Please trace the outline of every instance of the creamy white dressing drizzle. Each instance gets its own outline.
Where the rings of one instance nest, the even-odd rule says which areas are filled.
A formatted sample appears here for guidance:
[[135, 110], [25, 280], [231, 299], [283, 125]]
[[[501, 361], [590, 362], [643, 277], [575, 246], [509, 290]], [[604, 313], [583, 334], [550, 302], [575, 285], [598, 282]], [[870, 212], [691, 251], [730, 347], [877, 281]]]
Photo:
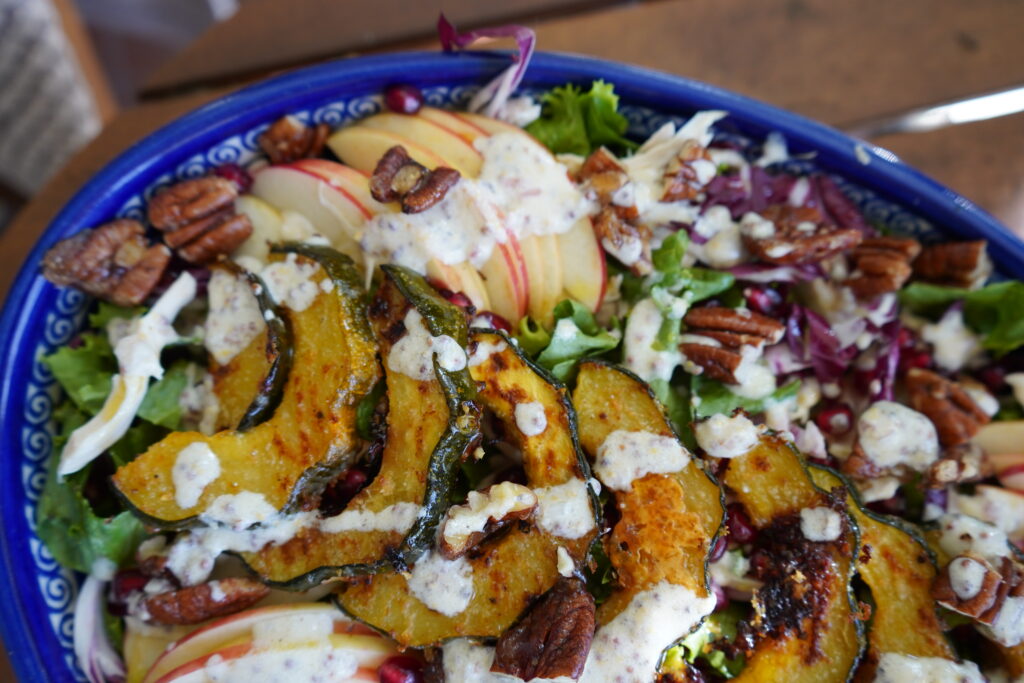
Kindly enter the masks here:
[[975, 663], [968, 661], [961, 663], [937, 657], [918, 657], [893, 653], [883, 653], [880, 658], [874, 681], [874, 683], [906, 683], [910, 682], [931, 683], [982, 683], [986, 680]]
[[550, 487], [533, 489], [538, 501], [536, 520], [540, 529], [554, 536], [570, 539], [578, 539], [596, 528], [586, 481], [571, 479], [565, 483]]
[[517, 427], [525, 436], [537, 436], [541, 434], [546, 430], [547, 422], [543, 404], [539, 402], [516, 403], [514, 410], [514, 416]]
[[217, 456], [205, 442], [194, 442], [181, 450], [177, 456], [172, 469], [172, 480], [175, 492], [175, 501], [178, 506], [184, 509], [192, 508], [197, 504], [205, 488], [219, 477], [221, 472], [220, 462]]
[[414, 308], [410, 308], [404, 319], [405, 333], [391, 349], [387, 358], [388, 368], [417, 380], [426, 381], [433, 379], [435, 375], [433, 362], [436, 354], [438, 365], [443, 369], [454, 372], [466, 368], [468, 360], [465, 351], [454, 338], [447, 335], [433, 336], [428, 329], [420, 313]]
[[447, 616], [454, 616], [465, 610], [474, 595], [473, 573], [472, 567], [464, 556], [450, 561], [435, 552], [427, 552], [415, 564], [407, 580], [410, 593], [431, 610], [438, 612]]
[[935, 426], [928, 417], [904, 405], [891, 401], [878, 401], [870, 406], [859, 418], [857, 425], [860, 446], [866, 457], [882, 468], [904, 465], [917, 471], [925, 471], [939, 456], [939, 444]]
[[685, 468], [690, 459], [690, 453], [673, 437], [639, 431], [614, 430], [598, 448], [593, 467], [594, 472], [603, 485], [613, 490], [626, 491], [630, 489], [633, 481], [652, 473], [666, 473], [677, 472]]

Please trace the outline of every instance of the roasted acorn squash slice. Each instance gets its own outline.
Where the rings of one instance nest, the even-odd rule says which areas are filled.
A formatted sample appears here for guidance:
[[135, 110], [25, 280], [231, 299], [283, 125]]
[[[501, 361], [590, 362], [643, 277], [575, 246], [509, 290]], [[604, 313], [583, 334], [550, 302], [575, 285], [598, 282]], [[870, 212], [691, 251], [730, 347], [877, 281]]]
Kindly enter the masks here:
[[[355, 427], [355, 412], [359, 399], [370, 390], [380, 374], [376, 356], [376, 345], [366, 317], [365, 297], [361, 288], [361, 276], [350, 259], [326, 247], [288, 246], [282, 248], [321, 265], [315, 281], [331, 280], [304, 311], [296, 312], [282, 307], [281, 314], [288, 317], [294, 340], [294, 362], [273, 417], [245, 431], [227, 430], [208, 437], [196, 432], [174, 432], [116, 472], [112, 481], [130, 509], [156, 527], [173, 528], [189, 525], [218, 496], [246, 491], [260, 494], [273, 507], [286, 511], [296, 506], [301, 498], [330, 474], [346, 466], [361, 446]], [[177, 504], [172, 473], [179, 453], [190, 444], [206, 443], [219, 459], [220, 475], [204, 487], [196, 504], [186, 509]]]
[[314, 525], [304, 529], [288, 542], [243, 555], [246, 564], [266, 581], [293, 590], [304, 590], [332, 578], [347, 578], [393, 569], [413, 562], [433, 541], [441, 518], [447, 508], [458, 462], [480, 435], [474, 397], [475, 389], [466, 370], [447, 371], [435, 363], [435, 376], [425, 381], [388, 369], [389, 353], [407, 332], [403, 322], [410, 309], [416, 308], [432, 336], [449, 335], [464, 349], [468, 339], [464, 312], [444, 300], [418, 275], [404, 268], [383, 266], [385, 278], [370, 308], [370, 320], [380, 341], [380, 350], [384, 363], [389, 408], [385, 441], [379, 470], [372, 482], [349, 502], [345, 512], [378, 512], [397, 504], [414, 504], [422, 506], [408, 534], [392, 530], [354, 530], [330, 533]]
[[[777, 534], [781, 544], [788, 533], [789, 544], [786, 549], [799, 565], [802, 558], [801, 544], [806, 544], [808, 561], [814, 560], [814, 571], [800, 571], [799, 567], [790, 575], [794, 585], [782, 585], [778, 596], [768, 584], [755, 593], [755, 600], [762, 599], [761, 623], [774, 628], [772, 632], [759, 631], [755, 646], [736, 681], [785, 681], [789, 683], [846, 682], [854, 672], [864, 645], [863, 631], [850, 588], [858, 545], [855, 525], [850, 521], [847, 536], [829, 545], [823, 558], [812, 541], [792, 539], [801, 533], [799, 516], [802, 509], [829, 505], [827, 494], [812, 482], [800, 457], [789, 445], [777, 437], [765, 435], [749, 453], [729, 460], [722, 480], [735, 494], [763, 538]], [[797, 595], [802, 591], [810, 597], [825, 596], [809, 614], [777, 612], [789, 609], [806, 609]], [[780, 601], [782, 591], [787, 592], [790, 600]]]
[[[399, 573], [376, 575], [366, 582], [358, 582], [344, 587], [337, 600], [346, 612], [381, 630], [404, 646], [427, 646], [455, 636], [497, 636], [503, 633], [538, 596], [548, 590], [558, 579], [558, 547], [564, 547], [578, 567], [582, 562], [597, 527], [575, 539], [558, 537], [542, 531], [535, 520], [512, 525], [504, 534], [484, 541], [466, 557], [471, 570], [473, 594], [466, 608], [451, 617], [429, 608], [411, 593], [406, 576]], [[524, 358], [508, 337], [496, 332], [472, 330], [470, 352], [481, 346], [494, 350], [481, 361], [479, 354], [468, 369], [479, 386], [478, 402], [500, 422], [521, 451], [528, 485], [532, 489], [556, 486], [578, 479], [585, 491], [590, 472], [577, 444], [575, 415], [564, 388]], [[539, 435], [526, 435], [517, 428], [515, 405], [534, 402], [542, 404], [547, 425]], [[596, 522], [596, 498], [588, 493], [589, 511]]]
[[[618, 574], [619, 586], [598, 610], [598, 624], [606, 624], [625, 608], [636, 594], [662, 581], [684, 586], [702, 597], [708, 595], [707, 556], [722, 525], [724, 514], [722, 491], [695, 456], [678, 472], [665, 474], [651, 473], [633, 481], [630, 490], [614, 492], [616, 506], [622, 515], [609, 536], [607, 553]], [[595, 361], [581, 362], [573, 401], [577, 411], [581, 445], [592, 459], [611, 433], [618, 430], [645, 432], [678, 439], [660, 404], [645, 383], [624, 369]]]
[[222, 266], [239, 277], [246, 278], [251, 286], [259, 309], [264, 314], [265, 328], [249, 345], [227, 363], [220, 365], [211, 360], [210, 372], [214, 380], [214, 391], [219, 407], [217, 419], [218, 430], [225, 429], [247, 430], [271, 418], [282, 400], [293, 358], [294, 344], [288, 317], [272, 299], [268, 289], [259, 276], [237, 267]]
[[847, 486], [847, 508], [857, 524], [860, 534], [860, 548], [856, 568], [858, 574], [870, 589], [874, 601], [868, 631], [868, 648], [854, 678], [860, 681], [873, 681], [880, 656], [885, 652], [921, 657], [935, 657], [956, 660], [936, 611], [931, 592], [931, 585], [937, 573], [933, 557], [925, 542], [907, 522], [875, 513], [862, 507], [848, 483], [839, 475], [831, 470], [811, 465], [809, 471], [815, 483], [826, 491], [838, 486]]

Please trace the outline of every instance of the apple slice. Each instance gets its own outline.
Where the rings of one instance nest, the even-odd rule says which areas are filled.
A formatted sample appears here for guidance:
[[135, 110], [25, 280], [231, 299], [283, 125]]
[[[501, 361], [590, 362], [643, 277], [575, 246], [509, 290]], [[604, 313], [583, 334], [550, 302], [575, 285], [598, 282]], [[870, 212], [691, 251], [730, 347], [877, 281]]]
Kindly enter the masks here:
[[358, 204], [362, 207], [364, 214], [371, 216], [382, 212], [398, 210], [397, 204], [391, 205], [381, 203], [372, 197], [369, 184], [370, 180], [369, 175], [340, 163], [323, 159], [302, 159], [291, 164], [296, 168], [317, 176], [348, 195]]
[[254, 230], [249, 238], [233, 252], [232, 257], [246, 256], [257, 259], [262, 262], [266, 262], [269, 252], [270, 244], [281, 241], [282, 216], [279, 211], [265, 201], [251, 194], [246, 194], [238, 197], [235, 201], [235, 208], [238, 213], [247, 215]]
[[392, 132], [407, 139], [414, 140], [425, 148], [432, 151], [445, 160], [447, 166], [454, 168], [467, 177], [475, 177], [479, 174], [482, 163], [482, 156], [474, 147], [454, 132], [438, 123], [419, 116], [410, 116], [390, 112], [386, 112], [360, 120], [359, 126]]
[[513, 132], [525, 135], [533, 139], [524, 129], [509, 123], [490, 117], [469, 112], [460, 112], [453, 112], [453, 115], [460, 118], [469, 124], [484, 131], [489, 135], [494, 135], [509, 132]]
[[255, 174], [251, 193], [280, 210], [291, 210], [305, 216], [319, 233], [323, 234], [337, 248], [361, 263], [362, 258], [357, 241], [360, 228], [373, 214], [349, 193], [318, 176], [293, 165], [275, 165], [263, 168]]
[[546, 325], [553, 321], [552, 308], [557, 304], [562, 291], [561, 262], [557, 251], [558, 247], [555, 239], [552, 235], [538, 236], [525, 236], [519, 240], [526, 268], [528, 288], [528, 312], [530, 316]]
[[349, 621], [335, 606], [321, 603], [290, 603], [270, 606], [243, 611], [212, 622], [182, 637], [171, 647], [162, 652], [144, 678], [144, 683], [150, 683], [186, 663], [223, 648], [228, 644], [251, 636], [253, 625], [260, 621], [286, 616], [325, 614], [336, 620], [336, 628], [354, 628], [358, 633], [373, 634], [372, 630]]
[[372, 173], [381, 157], [393, 146], [402, 145], [413, 159], [428, 168], [434, 168], [446, 165], [446, 161], [436, 153], [405, 137], [386, 130], [368, 128], [357, 124], [340, 129], [328, 138], [327, 144], [344, 163], [361, 172]]
[[1015, 420], [1011, 421], [999, 421], [991, 422], [983, 426], [971, 440], [980, 447], [990, 459], [994, 456], [1002, 454], [1017, 454], [1024, 453], [1024, 420]]
[[454, 292], [460, 292], [468, 297], [478, 311], [490, 310], [491, 306], [484, 282], [475, 268], [468, 262], [453, 265], [445, 264], [437, 259], [433, 259], [427, 264], [426, 273], [427, 277], [436, 280], [446, 288]]
[[332, 661], [325, 661], [324, 646], [282, 646], [259, 649], [251, 638], [245, 638], [226, 644], [221, 648], [186, 662], [157, 679], [154, 683], [205, 683], [210, 680], [206, 668], [215, 666], [237, 675], [247, 672], [259, 672], [258, 680], [283, 680], [289, 673], [298, 680], [313, 680], [304, 677], [331, 672], [320, 670], [308, 670], [296, 663], [313, 663], [319, 661], [325, 666], [336, 666], [339, 661], [355, 660], [357, 671], [346, 680], [377, 680], [377, 668], [388, 657], [397, 653], [395, 645], [380, 635], [352, 635], [334, 633], [327, 638], [331, 651], [327, 656], [335, 655]]
[[418, 112], [418, 116], [436, 123], [451, 131], [463, 139], [472, 144], [477, 138], [489, 135], [486, 131], [464, 119], [457, 116], [451, 111], [430, 107], [424, 107]]
[[526, 314], [528, 303], [528, 282], [524, 258], [518, 241], [513, 235], [509, 234], [505, 243], [497, 243], [489, 259], [480, 270], [490, 302], [490, 309], [507, 320], [514, 326]]
[[589, 218], [582, 218], [574, 224], [570, 230], [556, 236], [557, 249], [561, 262], [562, 283], [567, 294], [593, 311], [599, 308], [604, 298], [607, 282], [605, 253], [601, 247]]
[[126, 683], [140, 683], [154, 664], [167, 650], [173, 644], [198, 628], [197, 626], [168, 626], [148, 624], [128, 616], [125, 621], [123, 652], [126, 671]]

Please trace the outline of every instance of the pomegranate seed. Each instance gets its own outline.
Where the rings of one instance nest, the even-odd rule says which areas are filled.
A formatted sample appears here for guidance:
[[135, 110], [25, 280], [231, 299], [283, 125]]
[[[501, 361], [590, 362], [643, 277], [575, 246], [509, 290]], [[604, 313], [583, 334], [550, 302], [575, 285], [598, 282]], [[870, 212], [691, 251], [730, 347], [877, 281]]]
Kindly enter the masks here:
[[117, 572], [112, 582], [112, 593], [111, 598], [114, 603], [125, 603], [129, 595], [142, 590], [149, 581], [149, 577], [145, 576], [142, 572], [136, 569], [128, 569]]
[[424, 101], [424, 97], [421, 91], [417, 87], [410, 85], [394, 85], [386, 88], [384, 92], [384, 102], [387, 108], [395, 112], [403, 114], [415, 114], [422, 108]]
[[741, 504], [737, 503], [733, 503], [727, 506], [727, 520], [728, 538], [733, 541], [739, 544], [745, 544], [753, 541], [757, 537], [757, 532]]
[[213, 169], [213, 174], [231, 181], [235, 184], [241, 194], [249, 191], [252, 185], [253, 181], [252, 177], [246, 169], [235, 163], [227, 163], [218, 166]]
[[1005, 379], [1006, 372], [1002, 367], [996, 366], [990, 366], [978, 372], [978, 377], [986, 386], [991, 392], [997, 392], [1004, 388], [1006, 384]]
[[899, 369], [904, 372], [912, 368], [929, 368], [932, 364], [932, 359], [929, 353], [925, 351], [913, 350], [908, 350], [900, 355], [899, 364]]
[[501, 330], [510, 333], [512, 332], [512, 326], [505, 318], [491, 311], [484, 311], [477, 314], [476, 318], [474, 319], [473, 326], [480, 327], [486, 327], [492, 329]]
[[777, 314], [783, 303], [783, 298], [777, 290], [770, 288], [759, 288], [749, 287], [744, 289], [743, 293], [747, 303], [748, 308], [755, 312], [765, 315], [773, 316]]
[[909, 348], [914, 346], [916, 342], [915, 336], [912, 331], [905, 327], [900, 327], [897, 338], [897, 343], [900, 348]]
[[722, 558], [726, 551], [728, 543], [725, 536], [721, 535], [716, 540], [709, 552], [708, 559], [709, 562], [714, 562]]
[[906, 508], [906, 504], [904, 499], [899, 493], [888, 499], [868, 503], [867, 507], [873, 511], [883, 514], [894, 515], [904, 515]]
[[384, 661], [378, 669], [378, 676], [380, 683], [422, 683], [422, 662], [412, 657], [406, 656], [393, 656]]
[[821, 431], [832, 436], [840, 436], [847, 433], [853, 427], [853, 413], [851, 408], [845, 404], [840, 403], [824, 408], [815, 418], [815, 422]]
[[367, 484], [369, 477], [364, 470], [357, 468], [351, 468], [343, 473], [325, 489], [321, 497], [320, 510], [327, 516], [339, 513], [344, 510], [353, 497]]
[[730, 602], [725, 590], [722, 586], [716, 583], [712, 583], [712, 590], [716, 600], [715, 612], [728, 607]]

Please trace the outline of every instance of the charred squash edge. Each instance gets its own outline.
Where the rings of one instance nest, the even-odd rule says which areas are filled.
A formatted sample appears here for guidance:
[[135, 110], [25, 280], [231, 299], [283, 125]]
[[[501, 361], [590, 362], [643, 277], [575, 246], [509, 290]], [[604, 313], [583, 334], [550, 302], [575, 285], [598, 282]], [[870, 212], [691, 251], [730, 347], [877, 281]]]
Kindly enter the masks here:
[[282, 315], [277, 303], [273, 300], [265, 283], [259, 275], [243, 268], [232, 262], [227, 262], [225, 266], [227, 270], [243, 277], [247, 280], [257, 301], [258, 307], [264, 318], [267, 332], [266, 351], [267, 356], [273, 359], [270, 367], [261, 382], [256, 395], [246, 409], [235, 430], [240, 432], [248, 430], [270, 419], [280, 405], [293, 363], [294, 343], [290, 321], [287, 316]]
[[[848, 490], [847, 505], [855, 505], [858, 511], [871, 520], [894, 528], [904, 533], [924, 551], [935, 572], [939, 570], [936, 554], [930, 546], [918, 527], [898, 517], [875, 512], [865, 506], [858, 491], [845, 476], [836, 470], [827, 466], [809, 462], [806, 468], [810, 474], [812, 481], [821, 488], [814, 473], [821, 472], [831, 476]], [[867, 644], [862, 652], [860, 665], [870, 649], [870, 635], [874, 622], [874, 611], [866, 623], [865, 634]], [[947, 642], [954, 657], [951, 661], [958, 661], [946, 631], [940, 631], [940, 636]], [[942, 622], [941, 612], [937, 604], [933, 602], [933, 611], [940, 624]], [[855, 564], [855, 570], [859, 575], [859, 552]], [[873, 599], [877, 602], [878, 598], [868, 584]], [[848, 517], [856, 522], [854, 515], [848, 512]]]
[[[469, 375], [468, 367], [460, 371], [450, 372], [440, 367], [434, 359], [435, 374], [445, 396], [449, 414], [447, 426], [433, 449], [426, 475], [426, 486], [421, 513], [398, 547], [387, 549], [384, 556], [375, 561], [340, 565], [324, 565], [283, 581], [261, 578], [267, 585], [291, 591], [308, 590], [332, 579], [350, 579], [388, 571], [403, 571], [430, 547], [435, 537], [439, 524], [449, 505], [449, 494], [455, 482], [457, 465], [461, 457], [479, 437], [479, 411], [475, 403], [476, 387]], [[439, 296], [419, 274], [400, 266], [385, 265], [380, 268], [408, 302], [419, 311], [432, 335], [446, 334], [453, 337], [465, 350], [468, 336], [464, 313]], [[301, 245], [304, 251], [321, 248]]]
[[[853, 580], [856, 575], [856, 568], [861, 546], [860, 537], [860, 529], [852, 514], [844, 510], [844, 515], [848, 523], [848, 527], [851, 538], [851, 553], [849, 559], [849, 567], [846, 573], [846, 596], [859, 647], [857, 654], [850, 666], [844, 681], [850, 683], [854, 680], [856, 672], [867, 650], [868, 644], [865, 622], [855, 617], [860, 613], [859, 604], [853, 589]], [[811, 465], [795, 445], [772, 432], [763, 437], [773, 439], [784, 444], [797, 460], [806, 477], [809, 484], [820, 493], [825, 494], [830, 493], [815, 482], [810, 470]], [[742, 678], [745, 671], [741, 671], [736, 678]]]
[[[697, 465], [704, 475], [719, 490], [719, 502], [723, 513], [717, 529], [710, 540], [709, 549], [704, 562], [704, 588], [709, 591], [711, 587], [710, 574], [708, 570], [710, 552], [718, 540], [725, 533], [726, 523], [726, 500], [724, 488], [721, 483], [709, 470], [707, 462], [696, 454], [691, 454], [691, 462]], [[661, 410], [666, 423], [674, 436], [681, 445], [685, 443], [679, 431], [668, 416], [662, 403], [657, 398], [651, 387], [634, 373], [621, 365], [604, 359], [586, 359], [579, 363], [580, 370], [586, 365], [593, 365], [607, 367], [624, 375], [638, 383]], [[694, 628], [695, 631], [704, 622], [702, 618]]]
[[[297, 243], [284, 243], [273, 248], [275, 252], [288, 253], [293, 252], [317, 262], [344, 294], [343, 300], [351, 307], [352, 320], [362, 320], [366, 335], [373, 339], [365, 309], [366, 296], [362, 289], [360, 275], [349, 257], [331, 248]], [[294, 341], [290, 324], [275, 303], [264, 308], [264, 303], [272, 303], [267, 286], [259, 276], [232, 263], [228, 268], [245, 276], [253, 290], [262, 311], [273, 310], [274, 320], [267, 320], [268, 330], [276, 329], [275, 320], [287, 333], [280, 337], [287, 350], [287, 358], [280, 367], [280, 392], [265, 405], [257, 407], [255, 413], [270, 411], [259, 420], [251, 420], [244, 430], [240, 427], [235, 431], [247, 431], [271, 418], [282, 400], [292, 368]], [[299, 507], [312, 488], [323, 488], [338, 474], [350, 466], [354, 454], [350, 454], [329, 465], [315, 465], [307, 469], [298, 477], [291, 493], [281, 512], [287, 514]], [[172, 521], [161, 519], [139, 510], [119, 487], [113, 486], [113, 490], [124, 506], [145, 525], [168, 531], [179, 531], [202, 525], [199, 514]], [[263, 382], [263, 387], [277, 385], [277, 375], [271, 376], [277, 366], [277, 360]], [[259, 400], [259, 395], [245, 412], [250, 415]], [[268, 349], [271, 342], [268, 338]]]
[[[584, 482], [588, 482], [592, 477], [590, 466], [578, 439], [578, 422], [576, 412], [568, 388], [548, 371], [531, 360], [505, 331], [487, 328], [475, 327], [468, 330], [468, 340], [472, 341], [475, 334], [490, 334], [500, 337], [506, 342], [508, 349], [518, 357], [528, 369], [534, 372], [543, 380], [556, 389], [559, 394], [559, 403], [565, 410], [570, 438], [575, 454], [577, 474]], [[589, 562], [592, 545], [600, 539], [602, 512], [598, 496], [589, 484], [586, 488], [591, 505], [591, 511], [595, 524], [594, 538], [588, 545], [583, 562]], [[362, 623], [388, 638], [394, 637], [386, 630], [381, 628], [348, 609], [342, 600], [341, 594], [335, 591], [331, 596], [331, 600], [335, 607], [349, 618]], [[448, 636], [440, 639], [433, 646], [439, 646], [451, 639], [470, 638], [483, 642], [493, 640], [493, 636], [466, 633]], [[436, 535], [436, 527], [430, 538], [431, 546]], [[443, 518], [446, 508], [438, 519]], [[536, 533], [542, 533], [535, 528]]]

